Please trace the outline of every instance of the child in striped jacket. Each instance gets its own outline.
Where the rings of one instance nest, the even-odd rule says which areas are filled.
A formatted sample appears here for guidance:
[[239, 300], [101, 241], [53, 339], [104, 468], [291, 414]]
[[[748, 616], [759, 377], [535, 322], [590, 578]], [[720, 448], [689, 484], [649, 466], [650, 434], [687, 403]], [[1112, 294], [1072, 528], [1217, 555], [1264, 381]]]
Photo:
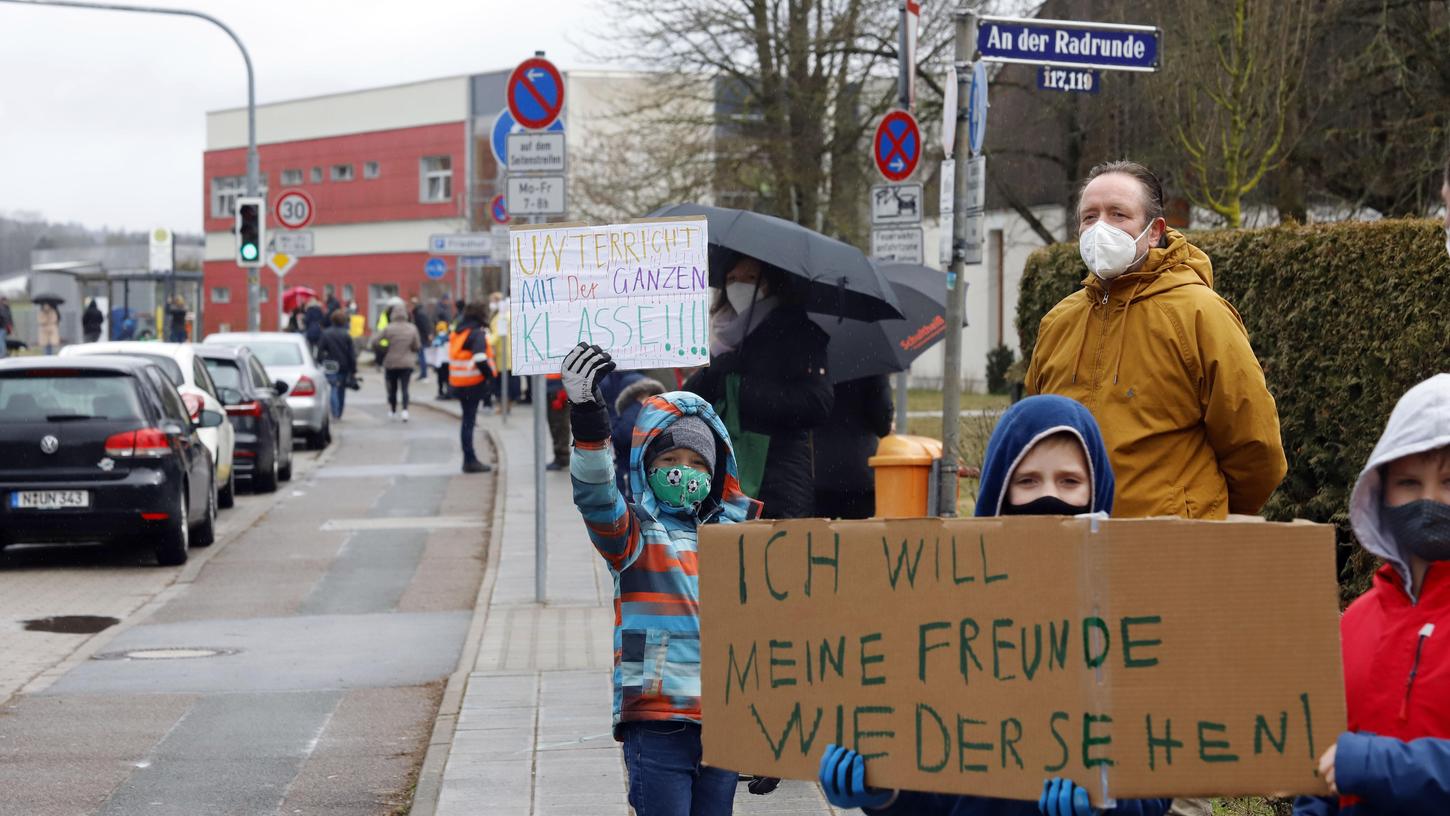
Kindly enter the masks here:
[[634, 503], [627, 503], [615, 483], [609, 416], [596, 382], [615, 367], [607, 351], [581, 343], [563, 360], [562, 381], [569, 400], [574, 449], [570, 464], [574, 496], [593, 544], [606, 561], [615, 580], [615, 664], [613, 676], [615, 738], [623, 744], [629, 784], [629, 801], [638, 816], [661, 814], [730, 814], [737, 782], [737, 773], [701, 764], [699, 609], [696, 540], [700, 524], [735, 523], [758, 517], [762, 505], [741, 492], [729, 435], [709, 403], [690, 393], [671, 392], [645, 400], [635, 424], [628, 465]]

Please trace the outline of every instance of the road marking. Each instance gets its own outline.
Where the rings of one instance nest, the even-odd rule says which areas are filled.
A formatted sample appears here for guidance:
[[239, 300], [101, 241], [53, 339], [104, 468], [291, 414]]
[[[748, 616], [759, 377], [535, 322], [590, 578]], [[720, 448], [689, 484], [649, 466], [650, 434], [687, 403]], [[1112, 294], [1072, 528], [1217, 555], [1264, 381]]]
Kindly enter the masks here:
[[331, 532], [346, 531], [365, 531], [411, 529], [473, 529], [485, 527], [484, 521], [480, 518], [465, 516], [431, 516], [427, 517], [360, 518], [342, 519], [329, 519], [320, 527], [321, 531]]

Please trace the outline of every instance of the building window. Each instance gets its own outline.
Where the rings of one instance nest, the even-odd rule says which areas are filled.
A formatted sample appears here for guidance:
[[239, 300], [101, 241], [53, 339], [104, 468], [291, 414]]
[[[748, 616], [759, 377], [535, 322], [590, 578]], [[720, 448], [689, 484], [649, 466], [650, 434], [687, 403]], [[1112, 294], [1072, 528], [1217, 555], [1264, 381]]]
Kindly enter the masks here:
[[420, 201], [425, 202], [445, 202], [451, 200], [451, 156], [435, 156], [431, 157], [423, 157], [420, 162]]
[[336, 288], [334, 284], [324, 284], [324, 301], [333, 299], [336, 294]]
[[[229, 218], [234, 216], [237, 198], [245, 194], [246, 184], [246, 176], [214, 177], [211, 182], [211, 215], [215, 218]], [[260, 179], [260, 187], [259, 194], [265, 196], [267, 192], [267, 180], [264, 173]]]
[[355, 292], [353, 284], [344, 284], [343, 289], [343, 300], [349, 302], [355, 301]]
[[284, 186], [291, 186], [303, 184], [303, 173], [301, 169], [284, 169], [281, 173], [280, 183]]
[[321, 167], [312, 167], [310, 173], [310, 179], [312, 183], [317, 184], [321, 183], [323, 180], [323, 175]]
[[369, 161], [364, 163], [363, 175], [365, 179], [374, 179], [379, 177], [380, 173], [380, 163], [376, 161]]
[[231, 301], [229, 288], [225, 287], [212, 287], [211, 292], [211, 302], [221, 304], [230, 303]]
[[350, 181], [354, 180], [354, 169], [352, 164], [338, 164], [331, 166], [330, 179], [335, 182]]

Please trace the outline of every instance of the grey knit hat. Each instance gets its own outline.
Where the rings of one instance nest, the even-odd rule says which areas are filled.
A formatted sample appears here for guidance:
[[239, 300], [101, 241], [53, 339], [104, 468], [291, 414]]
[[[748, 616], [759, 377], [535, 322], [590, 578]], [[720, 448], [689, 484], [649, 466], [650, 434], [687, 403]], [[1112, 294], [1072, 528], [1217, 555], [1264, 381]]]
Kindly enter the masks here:
[[659, 433], [646, 449], [644, 461], [646, 468], [659, 456], [672, 450], [683, 448], [688, 449], [700, 455], [706, 462], [712, 477], [715, 471], [716, 459], [716, 437], [708, 424], [697, 416], [687, 415], [678, 419]]

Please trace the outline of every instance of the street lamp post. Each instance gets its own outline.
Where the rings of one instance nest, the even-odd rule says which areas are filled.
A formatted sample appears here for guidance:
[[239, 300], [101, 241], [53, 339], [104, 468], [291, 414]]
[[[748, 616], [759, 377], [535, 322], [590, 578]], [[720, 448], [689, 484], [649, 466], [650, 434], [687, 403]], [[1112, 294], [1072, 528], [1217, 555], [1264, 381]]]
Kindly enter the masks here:
[[[146, 13], [194, 17], [210, 22], [223, 30], [239, 48], [245, 64], [247, 74], [248, 146], [246, 183], [248, 196], [258, 196], [260, 188], [260, 176], [255, 127], [255, 87], [253, 66], [246, 48], [235, 32], [219, 19], [205, 13], [191, 10], [120, 4], [87, 2], [76, 0], [0, 0], [9, 3], [34, 6], [48, 6]], [[248, 331], [258, 331], [260, 322], [260, 298], [259, 267], [248, 268]]]

